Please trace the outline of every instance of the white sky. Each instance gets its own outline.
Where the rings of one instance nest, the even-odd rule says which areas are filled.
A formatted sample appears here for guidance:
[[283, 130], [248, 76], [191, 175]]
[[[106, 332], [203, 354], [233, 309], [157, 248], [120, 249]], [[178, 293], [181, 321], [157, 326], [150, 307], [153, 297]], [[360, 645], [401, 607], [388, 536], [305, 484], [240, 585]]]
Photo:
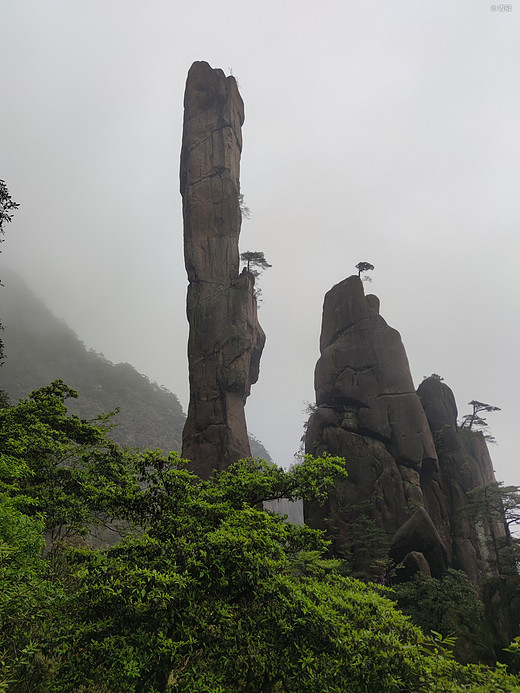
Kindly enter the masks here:
[[434, 371], [453, 389], [462, 415], [474, 398], [503, 408], [488, 418], [499, 445], [491, 449], [498, 478], [520, 485], [517, 445], [520, 340], [519, 198], [520, 166], [520, 4], [510, 11], [493, 11], [488, 0], [371, 1], [329, 0], [196, 1], [192, 0], [4, 0], [0, 3], [2, 85], [0, 91], [0, 174], [21, 206], [7, 232], [1, 262], [17, 269], [57, 315], [64, 318], [84, 342], [114, 362], [125, 361], [177, 394], [186, 409], [187, 381], [185, 297], [187, 283], [183, 260], [181, 203], [178, 180], [185, 77], [192, 62], [201, 59], [236, 75], [246, 108], [241, 187], [253, 217], [243, 223], [241, 250], [262, 250], [273, 267], [260, 279], [264, 298], [259, 317], [267, 336], [260, 377], [246, 406], [249, 426], [279, 464], [288, 465], [298, 447], [305, 401], [312, 401], [323, 297], [331, 286], [354, 272], [360, 259], [376, 265], [369, 291], [380, 296], [382, 316], [402, 334], [416, 385]]

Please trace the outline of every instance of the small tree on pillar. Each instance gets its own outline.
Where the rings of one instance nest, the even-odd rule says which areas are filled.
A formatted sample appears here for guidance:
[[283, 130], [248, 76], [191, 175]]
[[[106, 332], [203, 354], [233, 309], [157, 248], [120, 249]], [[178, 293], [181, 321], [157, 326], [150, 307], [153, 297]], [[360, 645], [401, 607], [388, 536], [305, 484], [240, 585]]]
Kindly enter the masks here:
[[362, 273], [366, 273], [366, 272], [374, 270], [374, 266], [370, 263], [366, 262], [360, 262], [355, 266], [358, 271], [358, 277], [362, 279], [362, 281], [371, 281], [371, 278], [366, 275], [362, 277], [361, 276]]
[[246, 251], [240, 255], [241, 260], [247, 264], [245, 268], [247, 272], [253, 274], [256, 278], [263, 270], [273, 267], [266, 260], [263, 252], [255, 251]]
[[249, 208], [245, 203], [244, 199], [244, 195], [241, 193], [239, 193], [239, 204], [240, 210], [242, 217], [246, 219], [250, 219], [251, 215], [251, 212]]
[[[258, 278], [262, 271], [271, 267], [273, 267], [266, 260], [263, 252], [257, 251], [246, 251], [239, 256], [245, 264], [244, 270], [253, 275], [255, 279]], [[254, 295], [258, 303], [262, 302], [261, 295], [261, 289], [257, 286], [254, 287]]]
[[[461, 429], [472, 430], [478, 430], [482, 431], [487, 429], [487, 420], [479, 415], [483, 412], [489, 412], [500, 411], [499, 407], [494, 406], [475, 400], [473, 400], [468, 404], [473, 407], [473, 411], [463, 417], [460, 426]], [[494, 437], [487, 434], [483, 436], [490, 442], [495, 442]]]

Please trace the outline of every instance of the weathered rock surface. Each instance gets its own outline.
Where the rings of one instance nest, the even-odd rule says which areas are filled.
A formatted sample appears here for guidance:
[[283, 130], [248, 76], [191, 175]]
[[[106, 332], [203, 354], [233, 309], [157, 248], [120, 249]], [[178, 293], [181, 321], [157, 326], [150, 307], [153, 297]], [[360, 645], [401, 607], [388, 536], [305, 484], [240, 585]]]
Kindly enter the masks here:
[[[330, 529], [331, 517], [334, 528], [331, 532], [334, 552], [341, 554], [351, 543], [349, 514], [341, 508], [370, 508], [370, 519], [385, 532], [388, 544], [417, 508], [424, 505], [419, 473], [425, 463], [435, 468], [437, 461], [433, 440], [424, 411], [414, 388], [406, 355], [399, 333], [390, 327], [379, 314], [379, 300], [374, 296], [365, 297], [362, 282], [357, 276], [351, 276], [333, 287], [325, 296], [320, 344], [321, 355], [316, 367], [315, 382], [317, 409], [308, 422], [306, 437], [306, 452], [316, 455], [327, 453], [346, 457], [349, 478], [330, 493], [325, 508], [309, 503], [304, 504], [304, 514], [307, 522], [313, 526]], [[406, 550], [423, 552], [423, 542], [417, 542]]]
[[468, 503], [467, 493], [471, 488], [496, 481], [482, 434], [458, 430], [456, 403], [452, 392], [438, 377], [427, 378], [415, 393], [405, 351], [399, 333], [390, 327], [379, 314], [379, 300], [373, 296], [365, 297], [362, 282], [354, 275], [333, 287], [325, 296], [320, 344], [321, 355], [315, 370], [316, 410], [307, 424], [306, 451], [317, 456], [326, 452], [346, 458], [349, 477], [332, 490], [324, 507], [304, 503], [304, 517], [309, 524], [329, 531], [336, 555], [348, 554], [354, 542], [352, 523], [353, 509], [362, 510], [376, 526], [385, 532], [390, 556], [396, 564], [403, 563], [401, 579], [416, 570], [440, 578], [449, 567], [464, 570], [477, 585], [494, 572], [490, 538], [505, 539], [504, 523], [474, 525], [463, 510]]
[[518, 633], [520, 606], [518, 575], [514, 567], [508, 560], [509, 536], [502, 518], [484, 513], [478, 519], [468, 513], [469, 491], [496, 482], [486, 442], [482, 433], [458, 429], [455, 399], [449, 387], [435, 376], [423, 380], [417, 391], [420, 397], [434, 437], [439, 461], [438, 469], [424, 468], [421, 477], [425, 508], [432, 519], [448, 551], [449, 567], [463, 570], [478, 587], [484, 606], [488, 637], [486, 655], [491, 663], [504, 655], [503, 650]]
[[211, 68], [206, 62], [195, 62], [189, 71], [184, 100], [184, 121], [180, 171], [180, 186], [183, 202], [185, 264], [188, 276], [187, 314], [190, 327], [188, 347], [190, 398], [187, 421], [184, 428], [182, 456], [191, 460], [192, 469], [206, 479], [213, 471], [224, 469], [232, 462], [251, 455], [244, 410], [251, 385], [258, 379], [260, 358], [266, 337], [258, 322], [253, 274], [245, 272], [239, 275], [239, 237], [241, 224], [239, 171], [242, 142], [241, 129], [244, 119], [243, 103], [234, 78]]
[[399, 529], [393, 538], [390, 551], [390, 555], [396, 565], [408, 559], [406, 563], [409, 567], [411, 554], [421, 554], [427, 562], [432, 576], [438, 578], [443, 576], [447, 568], [447, 554], [445, 546], [430, 516], [423, 507], [419, 507], [414, 513]]
[[507, 552], [509, 537], [502, 517], [468, 513], [471, 489], [496, 482], [484, 435], [457, 428], [457, 408], [452, 391], [437, 377], [426, 378], [415, 393], [407, 358], [398, 332], [389, 327], [379, 314], [379, 300], [374, 296], [364, 296], [363, 284], [355, 275], [334, 286], [325, 296], [320, 347], [322, 353], [315, 369], [316, 409], [307, 423], [306, 452], [316, 455], [327, 453], [344, 457], [349, 477], [330, 490], [324, 506], [304, 502], [304, 522], [325, 531], [331, 540], [331, 553], [345, 560], [351, 573], [366, 580], [387, 581], [389, 568], [393, 582], [409, 581], [418, 572], [426, 577], [442, 578], [450, 568], [464, 571], [479, 589], [485, 612], [485, 641], [477, 649], [471, 638], [461, 637], [458, 649], [467, 662], [480, 658], [492, 664], [518, 632], [520, 605], [518, 576]]
[[398, 572], [397, 579], [403, 581], [407, 581], [413, 578], [417, 573], [421, 573], [427, 578], [431, 577], [430, 565], [424, 555], [420, 552], [414, 550], [407, 554], [405, 556], [402, 560], [401, 566]]
[[492, 574], [497, 574], [497, 556], [493, 555], [492, 538], [503, 541], [506, 535], [504, 523], [491, 520], [482, 524], [470, 520], [464, 510], [468, 503], [467, 492], [474, 488], [492, 483], [496, 481], [487, 445], [482, 433], [457, 429], [457, 409], [454, 396], [450, 388], [438, 378], [430, 377], [422, 381], [417, 391], [427, 416], [436, 445], [439, 462], [439, 468], [422, 470], [421, 484], [426, 507], [447, 547], [451, 566], [465, 571], [475, 584], [480, 584]]
[[377, 297], [365, 297], [361, 280], [356, 276], [352, 276], [333, 287], [325, 296], [320, 344], [321, 356], [317, 364], [315, 374], [316, 402], [319, 407], [332, 407], [336, 413], [343, 414], [340, 426], [345, 429], [383, 441], [397, 463], [419, 469], [424, 459], [436, 460], [435, 448], [425, 415], [415, 391], [406, 354], [399, 333], [390, 327], [379, 314]]

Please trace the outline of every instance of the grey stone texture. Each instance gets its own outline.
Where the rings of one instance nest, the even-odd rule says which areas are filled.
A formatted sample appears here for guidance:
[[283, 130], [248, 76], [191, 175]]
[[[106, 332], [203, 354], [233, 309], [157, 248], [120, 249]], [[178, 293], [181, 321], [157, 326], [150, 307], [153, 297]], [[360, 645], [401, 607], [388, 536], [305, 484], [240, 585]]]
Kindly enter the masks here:
[[471, 488], [496, 481], [483, 435], [457, 429], [457, 410], [453, 392], [437, 377], [426, 378], [415, 393], [407, 357], [399, 333], [388, 325], [379, 313], [379, 300], [374, 296], [365, 296], [362, 280], [353, 275], [335, 286], [325, 295], [320, 343], [321, 354], [315, 369], [316, 410], [308, 420], [305, 443], [306, 452], [316, 456], [326, 453], [345, 457], [349, 477], [332, 489], [324, 506], [304, 502], [304, 518], [309, 525], [327, 530], [332, 541], [332, 552], [341, 556], [352, 543], [351, 521], [353, 508], [369, 508], [372, 522], [386, 533], [390, 557], [394, 564], [401, 564], [399, 579], [408, 579], [414, 571], [440, 578], [449, 567], [463, 569], [476, 584], [481, 584], [494, 570], [490, 554], [490, 536], [505, 538], [503, 522], [476, 526], [463, 511], [468, 502], [467, 493]]
[[258, 321], [253, 274], [245, 272], [239, 273], [239, 238], [241, 223], [239, 174], [242, 145], [241, 127], [244, 121], [244, 107], [235, 79], [205, 62], [195, 62], [189, 70], [184, 99], [184, 119], [180, 171], [180, 186], [183, 202], [185, 264], [188, 276], [187, 315], [190, 326], [188, 348], [190, 399], [187, 420], [184, 428], [182, 455], [191, 461], [191, 469], [204, 478], [208, 478], [213, 471], [227, 468], [233, 461], [251, 456], [244, 410], [251, 386], [258, 379], [260, 359], [266, 337]]

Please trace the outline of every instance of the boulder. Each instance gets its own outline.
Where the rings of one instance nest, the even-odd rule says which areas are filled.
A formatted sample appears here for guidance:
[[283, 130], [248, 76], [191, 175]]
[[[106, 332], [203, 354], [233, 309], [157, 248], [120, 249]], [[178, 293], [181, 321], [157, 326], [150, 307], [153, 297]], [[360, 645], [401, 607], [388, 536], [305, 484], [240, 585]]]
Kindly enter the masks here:
[[431, 518], [424, 507], [419, 507], [412, 516], [399, 529], [393, 539], [390, 551], [390, 556], [397, 565], [413, 552], [422, 554], [428, 564], [432, 577], [441, 578], [444, 574], [448, 566], [446, 548]]
[[412, 551], [406, 555], [396, 572], [396, 578], [398, 582], [406, 582], [413, 578], [417, 573], [421, 573], [425, 577], [431, 577], [430, 565], [422, 552]]

